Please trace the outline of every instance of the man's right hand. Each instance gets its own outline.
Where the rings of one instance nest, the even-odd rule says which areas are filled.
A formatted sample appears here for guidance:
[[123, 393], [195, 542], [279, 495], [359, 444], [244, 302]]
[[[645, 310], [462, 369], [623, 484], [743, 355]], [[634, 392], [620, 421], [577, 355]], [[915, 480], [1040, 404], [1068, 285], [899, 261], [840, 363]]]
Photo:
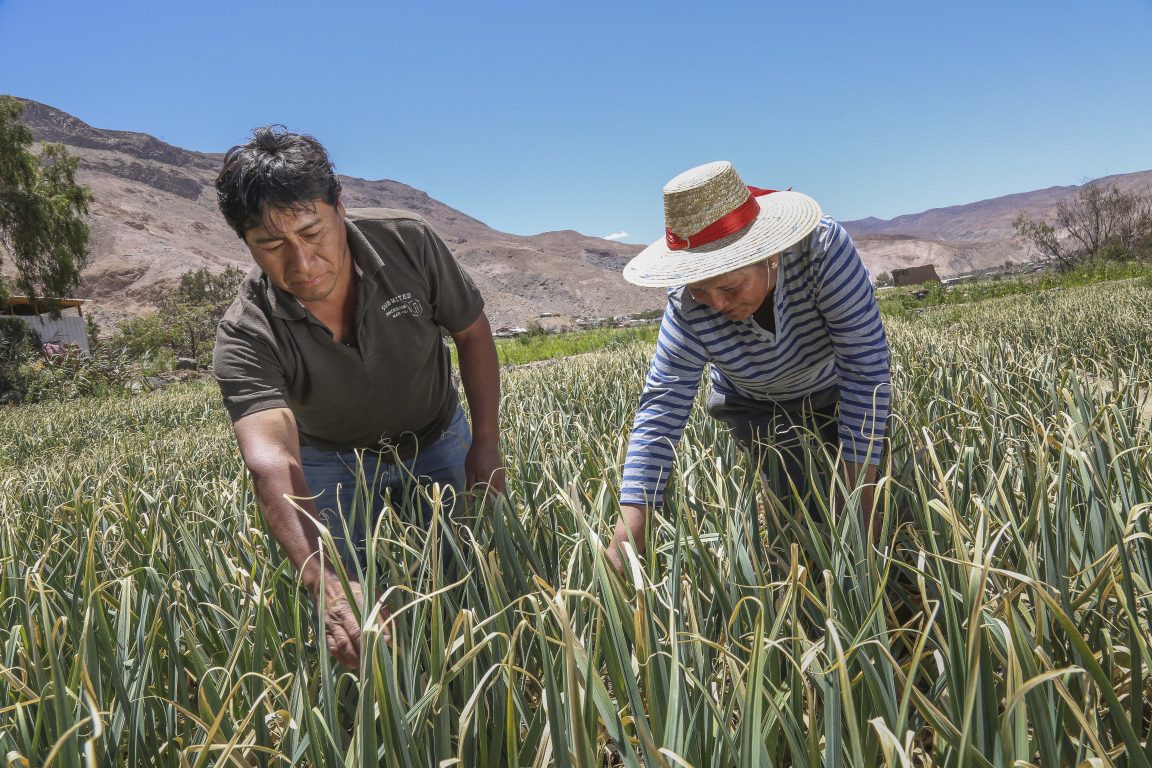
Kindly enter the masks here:
[[646, 540], [646, 530], [648, 513], [644, 508], [628, 505], [621, 505], [621, 517], [617, 524], [611, 540], [608, 545], [607, 556], [609, 562], [617, 573], [623, 575], [625, 555], [623, 544], [632, 541], [639, 556], [645, 552]]
[[[358, 670], [360, 662], [361, 629], [359, 618], [363, 605], [363, 598], [361, 586], [357, 581], [350, 581], [349, 585], [355, 604], [350, 603], [338, 578], [331, 576], [325, 580], [324, 605], [324, 622], [327, 648], [336, 658], [339, 663], [352, 670]], [[381, 630], [384, 642], [390, 642], [390, 634], [386, 620], [388, 616], [387, 609], [382, 607], [377, 621]]]

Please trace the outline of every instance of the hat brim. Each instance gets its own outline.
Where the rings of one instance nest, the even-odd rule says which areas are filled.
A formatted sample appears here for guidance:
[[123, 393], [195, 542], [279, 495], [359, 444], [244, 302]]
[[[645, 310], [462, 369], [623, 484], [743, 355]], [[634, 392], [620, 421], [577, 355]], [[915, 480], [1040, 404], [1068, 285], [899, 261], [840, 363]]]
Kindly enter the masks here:
[[648, 246], [625, 266], [623, 276], [630, 283], [646, 287], [670, 287], [699, 282], [763, 260], [793, 245], [816, 229], [821, 217], [821, 208], [811, 197], [798, 192], [782, 191], [759, 197], [760, 210], [756, 219], [742, 230], [704, 246], [674, 251], [668, 248], [666, 240], [662, 239]]

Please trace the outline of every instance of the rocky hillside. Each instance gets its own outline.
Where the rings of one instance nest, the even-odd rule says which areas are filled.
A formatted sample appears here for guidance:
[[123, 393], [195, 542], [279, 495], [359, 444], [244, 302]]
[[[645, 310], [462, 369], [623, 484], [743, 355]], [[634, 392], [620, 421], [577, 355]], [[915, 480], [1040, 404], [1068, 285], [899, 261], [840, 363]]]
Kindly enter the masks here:
[[[184, 150], [144, 134], [95, 128], [52, 107], [27, 100], [24, 118], [38, 140], [64, 143], [81, 160], [80, 179], [93, 190], [91, 256], [80, 295], [92, 300], [96, 315], [113, 316], [147, 310], [187, 270], [250, 264], [248, 254], [217, 213], [212, 183], [223, 156]], [[545, 312], [557, 315], [550, 324], [567, 324], [580, 317], [602, 317], [656, 308], [664, 304], [663, 290], [634, 288], [622, 279], [619, 269], [641, 248], [563, 230], [526, 237], [503, 233], [400, 182], [341, 177], [347, 207], [397, 207], [420, 213], [435, 227], [483, 290], [494, 325], [521, 325]], [[1041, 217], [1077, 190], [1074, 185], [1023, 193], [884, 220], [870, 218], [846, 223], [872, 272], [932, 262], [943, 275], [1029, 260], [1029, 254], [1013, 240], [1011, 222], [1022, 210]], [[1152, 171], [1107, 178], [1125, 190], [1152, 185]]]
[[[1004, 196], [969, 204], [935, 209], [885, 220], [870, 218], [843, 223], [852, 235], [873, 272], [918, 264], [935, 263], [941, 275], [997, 266], [1008, 260], [1023, 262], [1032, 258], [1026, 249], [1013, 239], [1012, 221], [1023, 211], [1033, 218], [1046, 218], [1058, 204], [1075, 194], [1080, 186], [1063, 186]], [[1095, 182], [1129, 191], [1152, 188], [1152, 170], [1106, 177]]]
[[[187, 151], [144, 134], [94, 128], [71, 115], [28, 100], [23, 117], [37, 140], [63, 143], [81, 160], [79, 179], [93, 190], [91, 254], [80, 295], [93, 301], [95, 314], [110, 317], [147, 310], [184, 272], [205, 267], [223, 270], [228, 264], [250, 265], [248, 253], [218, 214], [212, 185], [223, 155]], [[373, 181], [341, 176], [347, 207], [390, 207], [414, 211], [426, 218], [448, 243], [457, 259], [469, 270], [484, 294], [493, 325], [523, 324], [545, 312], [559, 315], [550, 323], [566, 323], [580, 317], [600, 317], [655, 308], [663, 305], [664, 292], [632, 287], [619, 276], [623, 264], [641, 248], [566, 231], [523, 237], [499, 232], [409, 186], [390, 180]]]

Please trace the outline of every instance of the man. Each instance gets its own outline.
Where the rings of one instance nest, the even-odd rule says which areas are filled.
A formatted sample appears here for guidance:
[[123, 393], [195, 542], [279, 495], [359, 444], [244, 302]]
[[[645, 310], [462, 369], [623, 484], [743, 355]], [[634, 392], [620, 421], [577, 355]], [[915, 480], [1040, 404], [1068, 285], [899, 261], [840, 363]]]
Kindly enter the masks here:
[[[352, 598], [362, 599], [354, 565], [365, 556], [364, 540], [387, 492], [420, 506], [425, 522], [432, 512], [416, 486], [439, 483], [459, 493], [482, 483], [502, 493], [505, 478], [498, 446], [499, 373], [496, 352], [479, 293], [436, 234], [416, 214], [384, 209], [345, 211], [339, 184], [326, 151], [314, 138], [269, 125], [256, 130], [251, 140], [228, 151], [216, 183], [220, 211], [248, 248], [258, 268], [248, 275], [218, 328], [213, 367], [267, 525], [315, 598], [323, 605], [327, 646], [340, 662], [355, 669], [359, 662], [359, 606], [350, 604], [331, 559], [322, 556], [318, 519], [329, 529], [352, 579]], [[470, 430], [459, 404], [442, 331], [455, 342], [472, 422]], [[359, 461], [372, 488], [368, 500], [355, 496]]]

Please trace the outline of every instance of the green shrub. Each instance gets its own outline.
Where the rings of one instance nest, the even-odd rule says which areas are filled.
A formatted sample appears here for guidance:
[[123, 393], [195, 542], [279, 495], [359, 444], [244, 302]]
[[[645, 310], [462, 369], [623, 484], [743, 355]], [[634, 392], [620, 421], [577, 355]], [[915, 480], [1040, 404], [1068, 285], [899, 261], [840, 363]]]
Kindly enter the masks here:
[[117, 351], [101, 345], [87, 355], [75, 347], [69, 347], [65, 353], [41, 359], [33, 359], [21, 366], [19, 372], [24, 388], [21, 400], [28, 402], [67, 400], [83, 397], [102, 396], [129, 391], [140, 378], [140, 371], [129, 354], [121, 350]]
[[195, 359], [200, 367], [205, 367], [211, 363], [216, 326], [235, 295], [236, 287], [244, 276], [244, 271], [230, 266], [221, 273], [213, 273], [205, 268], [182, 275], [178, 286], [159, 301], [160, 311], [127, 320], [121, 323], [109, 343], [136, 356], [149, 356], [154, 360], [174, 360], [177, 356]]
[[21, 319], [14, 317], [0, 317], [0, 403], [17, 402], [22, 399], [26, 388], [26, 384], [20, 373], [20, 367], [37, 354], [40, 347], [40, 338], [38, 333]]

